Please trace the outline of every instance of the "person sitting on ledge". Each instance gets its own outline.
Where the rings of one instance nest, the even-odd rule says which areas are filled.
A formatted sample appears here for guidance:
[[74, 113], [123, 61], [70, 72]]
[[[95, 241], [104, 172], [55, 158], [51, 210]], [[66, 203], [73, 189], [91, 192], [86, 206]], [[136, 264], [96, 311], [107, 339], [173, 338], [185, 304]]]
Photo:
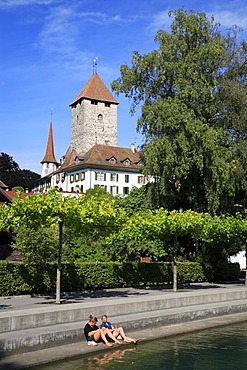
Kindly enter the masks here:
[[118, 343], [116, 344], [121, 344], [113, 335], [109, 329], [105, 328], [100, 328], [96, 325], [97, 321], [98, 321], [96, 317], [92, 315], [90, 315], [88, 319], [89, 320], [87, 324], [86, 324], [84, 328], [84, 332], [88, 345], [90, 345], [97, 346], [99, 342], [104, 342], [106, 346], [112, 347], [112, 344], [110, 344], [106, 337], [106, 335], [114, 341], [112, 342]]
[[[138, 339], [134, 339], [127, 336], [126, 335], [123, 328], [121, 327], [115, 327], [108, 321], [107, 320], [107, 315], [105, 314], [101, 316], [102, 323], [100, 324], [100, 328], [104, 328], [110, 330], [110, 331], [115, 338], [117, 338], [121, 337], [124, 341], [128, 343], [132, 342], [136, 344], [138, 341]], [[109, 337], [109, 333], [107, 333]]]

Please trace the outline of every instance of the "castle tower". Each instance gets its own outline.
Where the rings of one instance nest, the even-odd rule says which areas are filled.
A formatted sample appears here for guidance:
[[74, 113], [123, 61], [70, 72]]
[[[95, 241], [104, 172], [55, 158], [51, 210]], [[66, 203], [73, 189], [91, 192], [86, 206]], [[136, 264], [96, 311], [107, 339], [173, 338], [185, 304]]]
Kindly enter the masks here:
[[96, 144], [105, 144], [115, 146], [117, 145], [117, 111], [118, 101], [113, 96], [101, 79], [97, 73], [94, 73], [81, 91], [75, 99], [70, 105], [72, 109], [71, 141], [70, 146], [71, 150], [74, 149], [80, 154], [84, 153], [90, 149]]
[[49, 132], [46, 150], [45, 156], [41, 162], [42, 166], [42, 177], [43, 177], [51, 173], [56, 170], [59, 164], [58, 163], [55, 158], [54, 150], [53, 137], [52, 122], [50, 122]]

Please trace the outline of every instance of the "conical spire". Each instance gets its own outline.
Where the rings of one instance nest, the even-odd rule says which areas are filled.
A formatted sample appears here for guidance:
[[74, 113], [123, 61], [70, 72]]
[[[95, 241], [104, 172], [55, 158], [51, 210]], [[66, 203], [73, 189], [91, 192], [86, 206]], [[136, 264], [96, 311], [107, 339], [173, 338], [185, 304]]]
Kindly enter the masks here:
[[42, 164], [45, 163], [53, 163], [57, 164], [58, 163], [56, 160], [54, 152], [53, 135], [52, 122], [50, 122], [50, 125], [48, 139], [45, 156], [41, 162]]

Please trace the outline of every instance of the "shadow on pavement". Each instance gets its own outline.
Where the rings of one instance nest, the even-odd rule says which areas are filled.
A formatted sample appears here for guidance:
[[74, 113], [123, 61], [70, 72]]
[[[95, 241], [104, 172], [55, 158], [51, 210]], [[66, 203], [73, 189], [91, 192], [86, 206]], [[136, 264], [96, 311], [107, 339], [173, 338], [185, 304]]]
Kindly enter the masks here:
[[3, 304], [4, 305], [0, 305], [0, 309], [6, 309], [11, 307], [11, 305], [7, 305]]
[[[127, 289], [121, 288], [116, 290], [112, 289], [104, 290], [95, 290], [83, 292], [61, 293], [61, 304], [68, 303], [77, 303], [86, 299], [101, 298], [111, 298], [141, 296], [149, 294], [153, 291], [168, 292], [173, 292], [173, 288], [172, 285], [165, 285], [161, 286], [156, 286], [125, 288]], [[222, 284], [212, 283], [190, 283], [178, 285], [178, 291], [187, 291], [212, 289], [225, 288], [229, 285], [237, 284], [238, 285], [244, 285], [239, 281], [237, 282], [231, 282]], [[48, 295], [33, 295], [32, 298], [40, 298], [46, 301], [36, 303], [40, 304], [55, 303], [55, 295], [52, 294]]]
[[[73, 292], [65, 292], [61, 293], [61, 304], [81, 303], [86, 300], [95, 299], [121, 298], [134, 297], [142, 297], [157, 293], [173, 293], [173, 285], [158, 285], [160, 286], [135, 287], [111, 289], [99, 290], [93, 290]], [[56, 304], [55, 300], [56, 300], [55, 294], [34, 294], [30, 296], [18, 297], [6, 297], [3, 299], [11, 299], [8, 304], [0, 300], [0, 311], [14, 309], [15, 307], [21, 309], [33, 305]], [[178, 292], [189, 292], [199, 290], [222, 289], [227, 288], [230, 286], [243, 286], [245, 281], [234, 281], [236, 282], [212, 283], [194, 283], [178, 284]]]
[[[141, 290], [122, 290], [124, 291], [118, 290], [113, 290], [109, 291], [105, 290], [95, 291], [82, 292], [72, 293], [65, 293], [61, 294], [61, 303], [76, 303], [84, 300], [90, 298], [90, 299], [97, 298], [113, 298], [133, 296], [146, 295], [148, 294], [148, 292], [140, 289]], [[32, 298], [41, 298], [47, 300], [42, 302], [37, 302], [38, 304], [55, 303], [55, 295], [32, 295]]]

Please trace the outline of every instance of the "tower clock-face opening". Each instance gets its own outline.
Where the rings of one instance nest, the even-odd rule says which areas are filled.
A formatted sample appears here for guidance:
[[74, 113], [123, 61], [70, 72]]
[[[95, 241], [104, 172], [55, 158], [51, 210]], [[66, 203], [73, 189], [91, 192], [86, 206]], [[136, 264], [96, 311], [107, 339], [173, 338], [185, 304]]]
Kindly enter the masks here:
[[103, 115], [102, 114], [98, 114], [97, 118], [99, 121], [103, 120]]

